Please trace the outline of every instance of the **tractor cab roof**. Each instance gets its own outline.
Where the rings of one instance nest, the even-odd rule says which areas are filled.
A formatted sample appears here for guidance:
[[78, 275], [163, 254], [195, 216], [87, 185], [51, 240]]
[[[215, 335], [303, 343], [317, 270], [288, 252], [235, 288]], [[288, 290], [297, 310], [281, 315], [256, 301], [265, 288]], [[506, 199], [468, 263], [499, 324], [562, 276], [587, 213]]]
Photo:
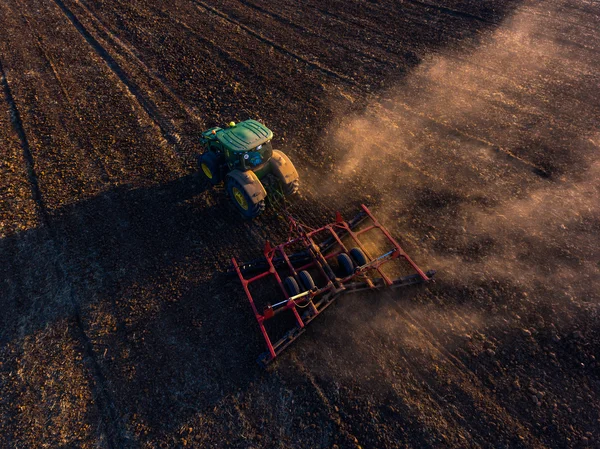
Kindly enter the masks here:
[[248, 151], [272, 139], [273, 135], [272, 131], [262, 124], [255, 120], [247, 120], [225, 129], [219, 129], [216, 133], [217, 139], [226, 147], [231, 151]]

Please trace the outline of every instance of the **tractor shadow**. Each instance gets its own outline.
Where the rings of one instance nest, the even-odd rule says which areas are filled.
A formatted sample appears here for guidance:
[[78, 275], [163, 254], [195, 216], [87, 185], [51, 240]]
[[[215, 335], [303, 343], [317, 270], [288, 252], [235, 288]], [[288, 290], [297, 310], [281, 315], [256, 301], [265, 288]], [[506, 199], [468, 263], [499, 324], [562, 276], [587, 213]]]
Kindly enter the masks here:
[[[237, 281], [223, 274], [232, 255], [258, 254], [263, 243], [259, 224], [243, 220], [221, 190], [209, 190], [196, 173], [162, 185], [145, 188], [117, 187], [89, 200], [66, 206], [50, 214], [50, 228], [43, 226], [6, 237], [0, 241], [0, 252], [6, 257], [0, 268], [0, 308], [0, 349], [8, 345], [19, 346], [24, 339], [67, 319], [71, 327], [81, 325], [93, 348], [92, 354], [110, 385], [110, 393], [124, 422], [135, 413], [145, 425], [160, 431], [167, 431], [200, 410], [214, 406], [226, 391], [243, 388], [261, 372], [254, 362], [255, 353], [248, 346], [263, 350], [254, 330], [254, 321]], [[239, 366], [250, 367], [240, 371]]]

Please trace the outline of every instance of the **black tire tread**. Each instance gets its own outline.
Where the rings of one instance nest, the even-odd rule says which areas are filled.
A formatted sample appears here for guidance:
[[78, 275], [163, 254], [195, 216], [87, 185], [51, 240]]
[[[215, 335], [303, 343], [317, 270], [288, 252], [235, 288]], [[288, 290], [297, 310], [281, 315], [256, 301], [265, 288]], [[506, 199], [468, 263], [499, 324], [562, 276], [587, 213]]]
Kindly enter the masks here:
[[[198, 169], [203, 177], [212, 185], [218, 185], [222, 181], [220, 172], [218, 156], [212, 151], [209, 151], [202, 154], [198, 157]], [[201, 167], [201, 165], [204, 161], [208, 167], [213, 174], [213, 178], [211, 179], [207, 177]]]
[[368, 260], [364, 252], [360, 248], [356, 247], [353, 247], [349, 252], [350, 257], [351, 257], [356, 265], [357, 266], [361, 266], [365, 265], [368, 261]]
[[290, 296], [294, 296], [299, 294], [300, 293], [300, 289], [297, 282], [296, 281], [292, 276], [289, 276], [284, 279], [284, 286], [289, 295]]
[[298, 276], [302, 285], [305, 290], [305, 291], [310, 290], [311, 290], [316, 287], [316, 285], [309, 272], [308, 272], [304, 270], [299, 273], [298, 272]]
[[344, 253], [340, 253], [337, 257], [338, 264], [343, 272], [345, 276], [349, 276], [354, 273], [354, 263], [348, 254]]

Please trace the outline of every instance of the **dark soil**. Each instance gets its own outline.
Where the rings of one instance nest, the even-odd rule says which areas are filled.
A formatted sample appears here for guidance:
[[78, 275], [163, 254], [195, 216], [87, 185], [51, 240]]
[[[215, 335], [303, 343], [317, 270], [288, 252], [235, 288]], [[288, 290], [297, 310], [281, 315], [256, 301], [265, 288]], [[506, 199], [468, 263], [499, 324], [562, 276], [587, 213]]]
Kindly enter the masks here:
[[[600, 130], [600, 4], [591, 1], [445, 0], [370, 1], [90, 0], [6, 0], [0, 3], [0, 255], [0, 448], [165, 448], [202, 447], [277, 448], [598, 447], [600, 439], [600, 337], [599, 164]], [[381, 294], [344, 296], [267, 370], [254, 363], [265, 347], [239, 282], [225, 274], [232, 255], [243, 261], [259, 255], [265, 240], [284, 239], [288, 228], [272, 209], [253, 222], [243, 221], [220, 189], [209, 190], [193, 167], [200, 133], [206, 128], [249, 118], [260, 119], [275, 132], [274, 146], [290, 155], [302, 176], [302, 194], [291, 207], [292, 214], [310, 225], [325, 224], [340, 210], [348, 219], [362, 202], [376, 212], [423, 268], [437, 268], [437, 283]]]

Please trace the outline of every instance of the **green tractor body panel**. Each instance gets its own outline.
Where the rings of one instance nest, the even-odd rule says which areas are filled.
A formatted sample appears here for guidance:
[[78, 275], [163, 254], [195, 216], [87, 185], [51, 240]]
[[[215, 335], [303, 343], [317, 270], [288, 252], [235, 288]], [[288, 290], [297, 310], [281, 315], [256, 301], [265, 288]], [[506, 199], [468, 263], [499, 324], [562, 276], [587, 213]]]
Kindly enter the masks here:
[[272, 131], [262, 124], [254, 120], [247, 120], [227, 129], [220, 129], [216, 131], [216, 138], [223, 144], [224, 148], [232, 152], [246, 152], [251, 151], [260, 145], [271, 140], [274, 137]]

